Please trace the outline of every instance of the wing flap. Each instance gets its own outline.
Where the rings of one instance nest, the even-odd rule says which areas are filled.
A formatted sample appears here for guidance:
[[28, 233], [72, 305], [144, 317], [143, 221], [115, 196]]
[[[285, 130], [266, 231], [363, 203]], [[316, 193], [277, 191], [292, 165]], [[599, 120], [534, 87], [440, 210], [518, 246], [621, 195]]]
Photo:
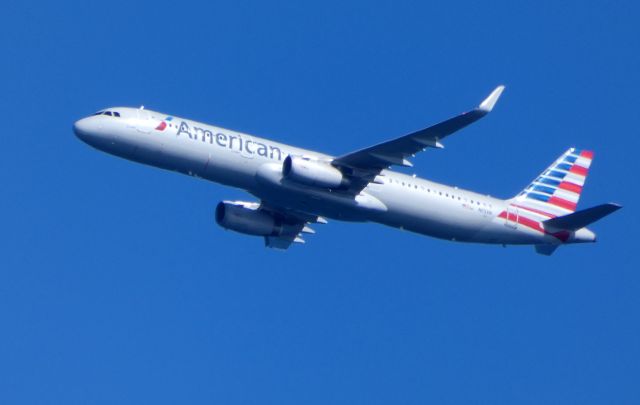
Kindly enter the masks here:
[[263, 239], [265, 239], [265, 246], [268, 247], [281, 250], [285, 250], [289, 248], [292, 243], [305, 243], [304, 239], [296, 236], [295, 237], [281, 236], [267, 236]]
[[277, 234], [264, 237], [265, 245], [267, 247], [283, 250], [287, 249], [294, 243], [298, 243], [302, 244], [306, 243], [302, 236], [304, 234], [315, 234], [315, 230], [308, 225], [315, 223], [325, 224], [328, 222], [323, 217], [311, 215], [272, 205], [263, 201], [260, 206], [260, 209], [268, 212], [276, 218], [280, 225]]

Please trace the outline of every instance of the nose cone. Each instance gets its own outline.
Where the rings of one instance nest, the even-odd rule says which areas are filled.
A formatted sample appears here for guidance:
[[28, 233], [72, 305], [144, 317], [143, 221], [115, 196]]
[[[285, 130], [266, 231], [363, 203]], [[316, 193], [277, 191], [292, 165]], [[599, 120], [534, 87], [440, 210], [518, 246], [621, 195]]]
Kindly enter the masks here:
[[90, 121], [91, 121], [91, 118], [82, 118], [74, 123], [73, 130], [77, 137], [86, 142], [91, 135], [92, 129], [96, 130], [95, 129]]
[[105, 122], [101, 118], [100, 116], [89, 116], [76, 121], [73, 126], [73, 130], [77, 137], [84, 142], [96, 148], [103, 149], [110, 147], [112, 141], [111, 128], [107, 127]]

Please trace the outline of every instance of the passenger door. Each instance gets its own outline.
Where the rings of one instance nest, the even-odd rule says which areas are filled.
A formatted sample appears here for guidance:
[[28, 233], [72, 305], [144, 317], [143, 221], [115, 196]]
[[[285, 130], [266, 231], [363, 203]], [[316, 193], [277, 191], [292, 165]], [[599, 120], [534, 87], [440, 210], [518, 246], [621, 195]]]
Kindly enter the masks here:
[[162, 167], [162, 152], [166, 134], [162, 131], [156, 131], [155, 129], [161, 121], [161, 117], [153, 116], [151, 112], [140, 109], [137, 112], [137, 118], [134, 125], [137, 131], [136, 142], [136, 148], [134, 153], [135, 159], [144, 163]]
[[137, 109], [137, 118], [134, 125], [139, 132], [146, 133], [150, 133], [153, 128], [153, 123], [149, 112], [143, 109]]

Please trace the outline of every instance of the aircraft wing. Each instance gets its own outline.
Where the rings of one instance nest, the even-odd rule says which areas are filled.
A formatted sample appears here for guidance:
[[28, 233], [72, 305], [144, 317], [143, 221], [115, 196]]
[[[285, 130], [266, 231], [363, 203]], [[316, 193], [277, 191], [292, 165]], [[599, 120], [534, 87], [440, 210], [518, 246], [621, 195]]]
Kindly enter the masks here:
[[314, 223], [319, 223], [324, 224], [328, 222], [322, 217], [305, 214], [272, 205], [263, 201], [258, 209], [266, 211], [276, 218], [280, 228], [279, 235], [265, 236], [265, 246], [273, 248], [285, 250], [293, 243], [304, 243], [303, 234], [313, 234], [316, 232], [307, 225]]
[[408, 166], [413, 166], [407, 159], [424, 150], [428, 147], [444, 148], [440, 141], [447, 136], [459, 130], [480, 119], [491, 111], [505, 88], [501, 85], [495, 88], [492, 92], [477, 108], [432, 126], [389, 141], [372, 146], [337, 158], [332, 161], [333, 166], [364, 170], [379, 171], [393, 165]]

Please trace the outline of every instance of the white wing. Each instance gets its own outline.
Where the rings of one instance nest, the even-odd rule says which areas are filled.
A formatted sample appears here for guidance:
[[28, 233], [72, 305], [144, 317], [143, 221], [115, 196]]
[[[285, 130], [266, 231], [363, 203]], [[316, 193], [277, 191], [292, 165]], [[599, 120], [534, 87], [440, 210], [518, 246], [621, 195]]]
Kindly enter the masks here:
[[496, 88], [477, 108], [432, 126], [389, 141], [354, 152], [337, 158], [332, 161], [333, 165], [338, 167], [365, 170], [379, 171], [393, 165], [412, 166], [407, 158], [430, 147], [442, 148], [441, 140], [447, 136], [467, 126], [483, 117], [491, 111], [505, 88], [501, 85]]

